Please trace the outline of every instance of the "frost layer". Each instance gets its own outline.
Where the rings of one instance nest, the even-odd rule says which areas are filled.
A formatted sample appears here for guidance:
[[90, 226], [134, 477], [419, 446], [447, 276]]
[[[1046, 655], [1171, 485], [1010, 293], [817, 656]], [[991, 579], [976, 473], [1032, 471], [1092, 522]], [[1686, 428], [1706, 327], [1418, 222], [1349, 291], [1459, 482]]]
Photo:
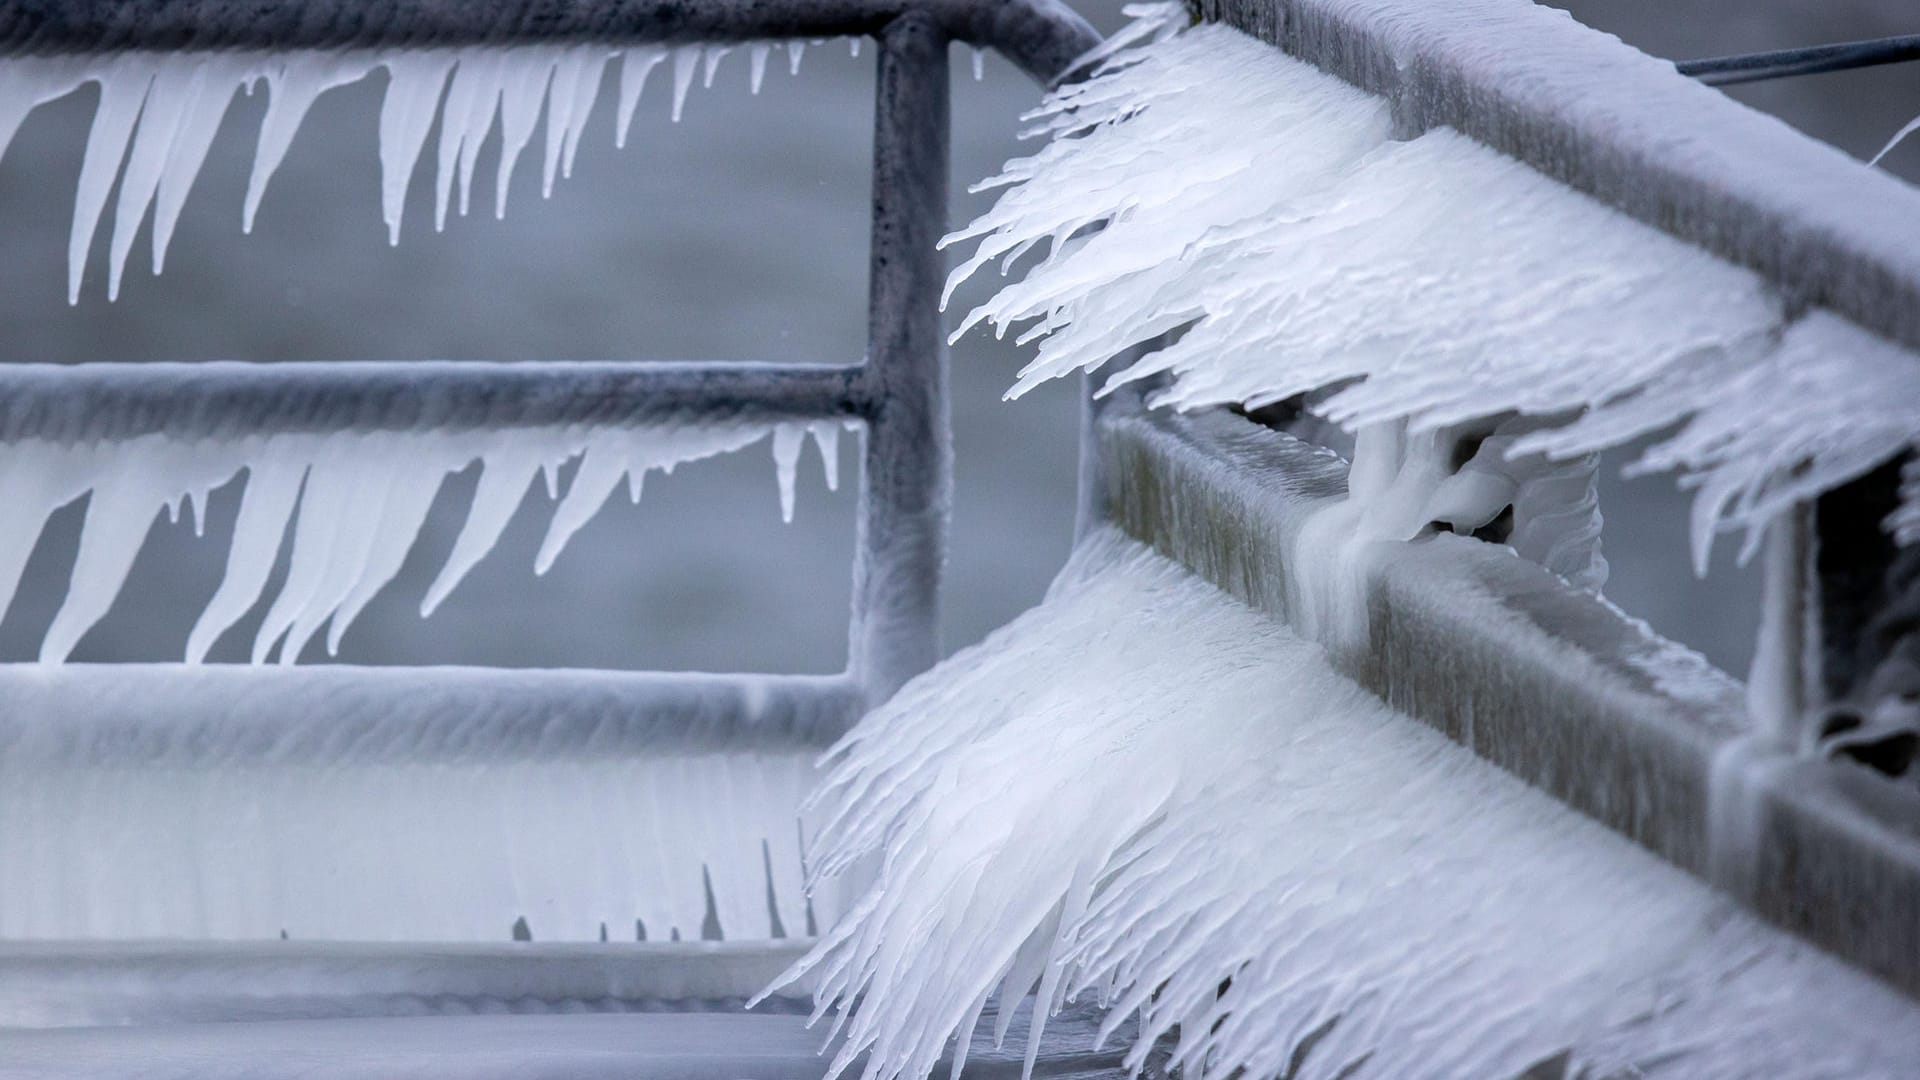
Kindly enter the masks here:
[[911, 683], [838, 745], [816, 808], [825, 816], [811, 865], [819, 875], [878, 862], [875, 879], [788, 978], [808, 977], [846, 1035], [836, 1072], [868, 1050], [867, 1078], [925, 1077], [951, 1036], [969, 1032], [996, 992], [1006, 1007], [1035, 990], [1042, 1016], [1076, 994], [1109, 1003], [1108, 1032], [1139, 1016], [1136, 1066], [1163, 1034], [1177, 1039], [1172, 1062], [1189, 1077], [1501, 1078], [1561, 1057], [1569, 1075], [1900, 1077], [1920, 1058], [1920, 1018], [1912, 1002], [1743, 913], [1695, 880], [1385, 706], [1331, 669], [1320, 650], [1135, 543], [1109, 531], [1084, 542], [1041, 607]]
[[[438, 119], [434, 180], [436, 229], [443, 227], [457, 185], [459, 212], [466, 215], [481, 146], [497, 124], [502, 135], [494, 188], [494, 214], [503, 216], [513, 169], [545, 116], [541, 191], [550, 197], [557, 174], [570, 176], [580, 140], [609, 66], [618, 69], [616, 143], [624, 147], [646, 80], [656, 67], [666, 66], [672, 85], [672, 118], [677, 122], [696, 77], [709, 88], [730, 46], [709, 45], [615, 47], [572, 45], [406, 50], [135, 52], [89, 56], [0, 58], [0, 155], [32, 109], [97, 82], [99, 99], [78, 182], [69, 250], [69, 302], [77, 302], [88, 254], [116, 181], [120, 180], [111, 229], [108, 296], [116, 299], [135, 236], [150, 209], [153, 217], [152, 271], [160, 273], [182, 208], [235, 93], [265, 83], [269, 97], [243, 211], [243, 228], [250, 232], [267, 183], [282, 162], [309, 108], [322, 93], [386, 69], [388, 80], [379, 125], [383, 215], [392, 242], [397, 244], [408, 186]], [[759, 93], [772, 44], [749, 44], [751, 90]], [[788, 43], [789, 71], [797, 75], [805, 43]]]
[[[809, 753], [725, 753], [479, 762], [108, 765], [51, 764], [15, 755], [0, 765], [0, 863], [0, 939], [271, 939], [389, 941], [506, 941], [521, 918], [534, 940], [552, 941], [635, 940], [640, 921], [649, 940], [700, 939], [710, 916], [727, 939], [808, 934], [808, 901], [802, 889], [800, 801], [814, 778]], [[832, 897], [820, 894], [814, 916], [833, 918]]]
[[1680, 421], [1688, 426], [1642, 458], [1640, 468], [1683, 468], [1700, 491], [1694, 536], [1701, 563], [1716, 531], [1745, 526], [1754, 537], [1781, 506], [1851, 479], [1913, 444], [1920, 431], [1920, 358], [1823, 311], [1789, 324], [1781, 298], [1758, 277], [1625, 216], [1446, 127], [1394, 142], [1388, 103], [1224, 26], [1203, 26], [1163, 38], [1178, 7], [1145, 7], [1135, 36], [1165, 39], [1112, 54], [1090, 80], [1058, 90], [1030, 117], [1050, 143], [979, 186], [1006, 189], [992, 209], [944, 242], [979, 241], [947, 291], [996, 259], [1006, 265], [1042, 245], [1047, 254], [960, 323], [1029, 326], [1019, 340], [1040, 342], [1010, 397], [1052, 377], [1099, 368], [1136, 346], [1146, 353], [1107, 379], [1106, 388], [1159, 375], [1150, 403], [1185, 409], [1227, 402], [1258, 406], [1321, 390], [1312, 408], [1346, 428], [1403, 424], [1414, 436], [1518, 413], [1555, 426], [1585, 414], [1562, 438], [1549, 429], [1511, 444], [1512, 453], [1587, 454]]
[[[223, 579], [189, 635], [184, 658], [194, 664], [261, 599], [287, 533], [292, 532], [288, 569], [250, 649], [253, 663], [264, 662], [278, 645], [280, 663], [292, 663], [324, 626], [329, 653], [374, 596], [397, 575], [446, 477], [481, 462], [480, 477], [458, 538], [420, 606], [428, 616], [494, 545], [538, 476], [558, 501], [534, 569], [544, 574], [571, 538], [622, 484], [637, 503], [646, 473], [742, 448], [771, 437], [783, 517], [792, 519], [797, 458], [809, 433], [821, 451], [827, 483], [837, 485], [839, 420], [802, 423], [665, 426], [639, 430], [568, 428], [468, 432], [307, 434], [187, 441], [159, 435], [109, 442], [66, 444], [31, 439], [5, 445], [0, 469], [0, 612], [8, 606], [46, 520], [54, 511], [91, 491], [67, 595], [42, 641], [41, 661], [62, 662], [112, 604], [162, 507], [176, 520], [184, 505], [199, 529], [210, 492], [248, 473]], [[574, 457], [580, 460], [564, 495], [558, 494], [559, 471]]]

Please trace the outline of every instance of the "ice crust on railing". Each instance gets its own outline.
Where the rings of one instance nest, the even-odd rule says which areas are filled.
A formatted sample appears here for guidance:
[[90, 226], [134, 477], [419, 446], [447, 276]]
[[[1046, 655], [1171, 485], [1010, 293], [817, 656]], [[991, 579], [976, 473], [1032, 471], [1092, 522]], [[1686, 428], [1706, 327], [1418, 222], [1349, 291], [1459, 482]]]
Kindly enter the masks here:
[[[1183, 409], [1231, 402], [1255, 407], [1321, 389], [1311, 408], [1348, 429], [1397, 424], [1410, 434], [1461, 428], [1516, 413], [1548, 428], [1510, 445], [1513, 453], [1587, 454], [1680, 421], [1690, 426], [1641, 458], [1640, 469], [1680, 467], [1699, 489], [1694, 546], [1702, 554], [1722, 528], [1759, 529], [1787, 500], [1838, 485], [1909, 446], [1920, 432], [1920, 396], [1909, 391], [1920, 357], [1820, 311], [1790, 322], [1782, 298], [1757, 276], [1623, 215], [1448, 128], [1395, 142], [1387, 103], [1232, 29], [1210, 24], [1163, 38], [1177, 7], [1145, 9], [1135, 36], [1164, 39], [1113, 53], [1089, 80], [1059, 89], [1030, 117], [1048, 145], [979, 186], [1005, 188], [994, 207], [945, 242], [978, 241], [974, 253], [953, 272], [947, 294], [995, 259], [1005, 268], [1035, 248], [1045, 254], [964, 319], [955, 335], [981, 322], [1040, 345], [1009, 396], [1057, 376], [1100, 368], [1135, 346], [1146, 353], [1108, 378], [1106, 386], [1159, 376], [1151, 403]], [[1844, 417], [1852, 420], [1844, 439], [1827, 438]], [[1560, 438], [1550, 429], [1587, 413]]]
[[[131, 52], [109, 55], [0, 58], [0, 155], [32, 109], [96, 83], [99, 99], [79, 176], [69, 250], [69, 302], [77, 302], [87, 259], [117, 177], [108, 268], [108, 297], [116, 299], [137, 231], [152, 210], [152, 271], [160, 273], [182, 208], [235, 93], [264, 85], [268, 99], [243, 209], [242, 228], [250, 232], [266, 189], [314, 101], [328, 89], [353, 84], [383, 68], [388, 79], [378, 125], [383, 219], [397, 245], [407, 190], [437, 118], [440, 136], [434, 149], [435, 226], [442, 229], [457, 192], [458, 211], [467, 214], [481, 145], [497, 125], [502, 134], [494, 185], [494, 213], [504, 216], [510, 177], [544, 116], [542, 192], [550, 197], [557, 176], [570, 176], [579, 143], [609, 67], [617, 71], [616, 143], [625, 146], [645, 83], [655, 67], [668, 67], [676, 123], [696, 77], [709, 88], [730, 45], [620, 46], [574, 44], [401, 50]], [[748, 44], [750, 88], [759, 93], [772, 44]], [[789, 71], [797, 75], [805, 42], [788, 42]]]
[[847, 1037], [833, 1068], [848, 1069], [864, 1051], [870, 1080], [926, 1077], [951, 1036], [970, 1031], [995, 993], [1003, 1021], [1031, 989], [1044, 1015], [1070, 997], [1108, 1003], [1108, 1033], [1141, 1019], [1129, 1064], [1140, 1065], [1159, 1037], [1176, 1040], [1171, 1064], [1188, 1077], [1434, 1078], [1514, 1076], [1565, 1054], [1566, 1075], [1889, 1077], [1909, 1075], [1920, 1041], [1910, 1000], [1765, 924], [1673, 867], [1386, 706], [1335, 672], [1321, 650], [1117, 532], [1096, 532], [1084, 541], [1041, 606], [911, 683], [838, 745], [814, 809], [823, 821], [809, 864], [816, 875], [878, 863], [871, 885], [847, 897], [847, 914], [788, 975], [814, 979], [819, 1007]]
[[[0, 876], [0, 939], [77, 939], [318, 940], [506, 942], [519, 919], [536, 941], [636, 940], [697, 940], [714, 927], [729, 940], [806, 935], [810, 901], [803, 891], [800, 804], [813, 779], [812, 753], [741, 750], [714, 753], [654, 753], [447, 761], [230, 763], [121, 766], [50, 762], [15, 752], [0, 766]], [[831, 890], [812, 898], [812, 918], [824, 922], [838, 914]]]
[[[161, 509], [176, 521], [184, 508], [200, 530], [209, 493], [247, 473], [223, 578], [189, 635], [184, 658], [194, 664], [260, 600], [289, 530], [292, 536], [287, 573], [250, 648], [253, 663], [265, 662], [278, 644], [280, 663], [292, 663], [324, 626], [330, 654], [365, 606], [398, 573], [446, 478], [480, 462], [479, 480], [454, 546], [421, 603], [422, 617], [429, 615], [494, 545], [537, 478], [557, 502], [534, 568], [544, 574], [571, 539], [622, 485], [637, 504], [646, 475], [772, 439], [782, 516], [791, 521], [798, 459], [803, 440], [811, 436], [821, 453], [827, 484], [837, 486], [839, 420], [768, 424], [671, 425], [639, 429], [578, 427], [415, 433], [278, 434], [234, 439], [181, 440], [163, 434], [80, 444], [28, 439], [0, 446], [0, 597], [0, 613], [8, 607], [47, 518], [59, 508], [87, 494], [86, 512], [66, 599], [47, 630], [39, 656], [43, 662], [62, 662], [112, 604]], [[564, 494], [558, 490], [563, 465], [579, 460]]]

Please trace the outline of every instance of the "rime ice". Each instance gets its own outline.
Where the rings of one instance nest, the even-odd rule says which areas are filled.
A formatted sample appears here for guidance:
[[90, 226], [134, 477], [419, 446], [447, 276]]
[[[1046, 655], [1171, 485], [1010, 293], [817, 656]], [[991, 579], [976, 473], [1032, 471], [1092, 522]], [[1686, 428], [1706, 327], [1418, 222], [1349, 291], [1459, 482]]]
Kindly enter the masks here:
[[816, 807], [826, 820], [813, 851], [816, 875], [877, 861], [879, 876], [791, 975], [810, 977], [846, 1039], [836, 1070], [868, 1050], [867, 1078], [925, 1077], [952, 1034], [969, 1032], [996, 993], [1002, 1020], [1030, 990], [1044, 1015], [1075, 995], [1109, 1004], [1108, 1033], [1136, 1014], [1142, 1023], [1129, 1065], [1179, 1024], [1174, 1063], [1190, 1078], [1249, 1076], [1428, 1078], [1511, 1076], [1567, 1052], [1572, 1076], [1644, 1070], [1705, 1078], [1909, 1075], [1920, 1045], [1911, 1001], [1746, 914], [1693, 879], [1387, 707], [1333, 670], [1321, 650], [1118, 533], [1096, 533], [1083, 543], [1041, 606], [911, 684], [841, 741]]
[[980, 186], [1006, 188], [993, 208], [945, 242], [977, 240], [975, 251], [952, 275], [947, 293], [990, 263], [1045, 252], [1018, 279], [968, 314], [959, 326], [1031, 324], [1019, 340], [1040, 342], [1011, 397], [1046, 379], [1099, 368], [1136, 345], [1148, 351], [1106, 384], [1166, 375], [1150, 401], [1183, 409], [1228, 402], [1257, 406], [1320, 390], [1314, 409], [1347, 428], [1402, 424], [1411, 435], [1484, 423], [1515, 413], [1538, 419], [1537, 430], [1507, 445], [1514, 454], [1586, 455], [1679, 421], [1687, 426], [1643, 457], [1639, 468], [1685, 467], [1700, 490], [1693, 527], [1697, 554], [1722, 527], [1757, 528], [1783, 506], [1849, 480], [1912, 444], [1920, 432], [1919, 358], [1823, 310], [1790, 320], [1783, 300], [1757, 276], [1627, 217], [1445, 127], [1395, 142], [1387, 103], [1228, 28], [1207, 25], [1166, 37], [1178, 12], [1153, 6], [1133, 29], [1110, 42], [1094, 78], [1058, 90], [1030, 117], [1050, 143]]

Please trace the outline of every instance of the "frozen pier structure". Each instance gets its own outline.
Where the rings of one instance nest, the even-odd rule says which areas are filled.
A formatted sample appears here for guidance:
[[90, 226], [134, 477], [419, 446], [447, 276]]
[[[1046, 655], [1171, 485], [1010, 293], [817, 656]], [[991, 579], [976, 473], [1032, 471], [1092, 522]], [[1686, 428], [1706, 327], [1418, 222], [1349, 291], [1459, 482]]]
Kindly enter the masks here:
[[[652, 1012], [737, 1005], [824, 935], [793, 973], [845, 1006], [845, 1063], [887, 1077], [947, 1068], [1097, 1072], [1173, 1059], [1192, 1074], [1406, 1075], [1672, 1066], [1682, 1075], [1880, 1073], [1909, 1055], [1920, 975], [1920, 795], [1858, 764], [1812, 752], [1908, 642], [1876, 635], [1913, 548], [1914, 469], [1900, 478], [1898, 415], [1745, 471], [1739, 509], [1772, 536], [1773, 619], [1750, 693], [1578, 586], [1601, 576], [1583, 473], [1485, 474], [1448, 524], [1477, 532], [1487, 489], [1552, 487], [1534, 564], [1466, 536], [1389, 536], [1359, 552], [1334, 530], [1380, 475], [1212, 404], [1287, 405], [1311, 384], [1262, 399], [1265, 376], [1204, 325], [1253, 228], [1128, 248], [1140, 221], [1186, 221], [1163, 190], [1105, 207], [1132, 176], [1122, 159], [1057, 220], [1019, 201], [983, 231], [1012, 259], [1050, 239], [1052, 252], [986, 319], [1041, 318], [1039, 378], [1133, 357], [1132, 376], [1087, 409], [1080, 555], [1041, 610], [929, 678], [949, 473], [942, 315], [948, 43], [994, 47], [1049, 84], [1098, 42], [1083, 21], [1043, 0], [392, 4], [99, 0], [49, 7], [0, 1], [0, 46], [25, 96], [99, 80], [102, 125], [164, 211], [198, 137], [130, 134], [135, 112], [201, 92], [201, 59], [259, 61], [348, 51], [412, 87], [383, 128], [426, 130], [444, 84], [472, 130], [528, 123], [544, 100], [403, 59], [413, 50], [567, 49], [544, 68], [551, 110], [616, 48], [670, 67], [682, 93], [707, 47], [781, 39], [864, 36], [879, 42], [868, 356], [843, 365], [311, 365], [0, 369], [0, 432], [15, 503], [39, 511], [92, 492], [75, 591], [46, 648], [54, 662], [111, 600], [133, 523], [246, 472], [255, 520], [203, 622], [219, 634], [301, 498], [327, 511], [292, 527], [299, 588], [277, 597], [254, 658], [287, 660], [353, 618], [444, 473], [476, 459], [509, 490], [584, 454], [549, 537], [555, 545], [625, 479], [765, 439], [788, 477], [805, 439], [860, 432], [863, 474], [848, 671], [825, 679], [336, 667], [32, 666], [0, 672], [0, 804], [13, 824], [0, 839], [0, 1024], [0, 1066], [193, 1076], [276, 1068], [462, 1075], [817, 1075], [781, 1009], [738, 1026], [570, 1015], [478, 1021], [451, 1013]], [[1233, 52], [1249, 73], [1282, 60], [1346, 111], [1300, 111], [1339, 130], [1319, 180], [1467, 166], [1620, 254], [1600, 297], [1665, 334], [1646, 370], [1606, 391], [1655, 406], [1701, 377], [1790, 367], [1807, 343], [1861, 342], [1847, 360], [1902, 386], [1920, 343], [1920, 198], [1612, 41], [1521, 0], [1242, 0], [1149, 12], [1141, 40], [1198, 17], [1247, 32]], [[1348, 349], [1333, 317], [1393, 282], [1367, 273], [1298, 286], [1239, 325], [1317, 345], [1331, 382], [1366, 377], [1328, 415], [1400, 425], [1385, 489], [1469, 473], [1413, 414], [1479, 421], [1472, 399], [1405, 392], [1403, 360], [1460, 348], [1411, 303], [1391, 349]], [[998, 987], [1051, 1004], [1076, 988], [1116, 1008], [1050, 1022], [1025, 1059], [969, 1047]], [[1499, 890], [1536, 933], [1568, 944], [1558, 966], [1514, 949], [1471, 875], [1508, 852], [1535, 881]], [[1201, 209], [1262, 205], [1295, 143], [1253, 144]], [[1637, 304], [1663, 284], [1707, 291], [1711, 354]], [[1074, 120], [1111, 106], [1116, 128], [1137, 113], [1099, 81], [1053, 122], [1055, 162], [1102, 144]], [[861, 718], [818, 815], [801, 813], [806, 760]], [[474, 888], [400, 877], [378, 903], [339, 872], [421, 865], [427, 857]], [[1858, 1042], [1825, 1056], [1778, 1022], [1800, 989], [1819, 999], [1799, 1019]], [[1167, 657], [1188, 656], [1204, 721], [1180, 740]], [[1485, 441], [1559, 438], [1570, 455], [1605, 443], [1581, 424], [1474, 432]], [[1617, 912], [1671, 967], [1573, 931]], [[414, 461], [371, 503], [351, 479], [400, 448]], [[1739, 425], [1718, 417], [1696, 461], [1741, 466]], [[1139, 1015], [1133, 1046], [1087, 1056], [1087, 1027]], [[478, 496], [446, 588], [497, 529]], [[800, 889], [804, 843], [823, 835], [812, 870], [842, 870], [846, 895]], [[1783, 439], [1819, 431], [1801, 393], [1780, 395]], [[1507, 355], [1487, 355], [1473, 387], [1526, 389]], [[1047, 664], [1085, 660], [1108, 680], [1054, 687]], [[442, 204], [472, 151], [442, 135]], [[1531, 412], [1580, 411], [1564, 380], [1549, 379]], [[412, 798], [458, 820], [382, 828]], [[0, 570], [33, 535], [38, 519], [0, 530]], [[1040, 759], [1085, 782], [1056, 807]], [[462, 943], [420, 945], [441, 904]], [[725, 813], [688, 815], [693, 792], [725, 794]], [[362, 816], [317, 833], [312, 817], [330, 805]], [[1155, 288], [1103, 293], [1117, 265]], [[1365, 227], [1311, 202], [1296, 220]], [[1401, 914], [1342, 897], [1401, 896]], [[75, 847], [110, 832], [121, 850]]]

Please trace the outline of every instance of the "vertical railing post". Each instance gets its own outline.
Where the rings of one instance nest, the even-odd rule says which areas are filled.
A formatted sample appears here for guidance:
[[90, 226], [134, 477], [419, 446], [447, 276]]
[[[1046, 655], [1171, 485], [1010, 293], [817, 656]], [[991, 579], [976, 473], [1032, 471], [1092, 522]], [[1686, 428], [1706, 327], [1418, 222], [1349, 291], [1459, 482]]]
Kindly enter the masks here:
[[872, 409], [867, 438], [854, 574], [849, 669], [867, 688], [869, 705], [878, 703], [939, 658], [938, 596], [951, 491], [951, 447], [947, 361], [939, 301], [945, 263], [935, 245], [946, 230], [949, 125], [948, 38], [931, 15], [910, 11], [898, 17], [881, 33], [873, 154], [869, 329], [865, 387]]

